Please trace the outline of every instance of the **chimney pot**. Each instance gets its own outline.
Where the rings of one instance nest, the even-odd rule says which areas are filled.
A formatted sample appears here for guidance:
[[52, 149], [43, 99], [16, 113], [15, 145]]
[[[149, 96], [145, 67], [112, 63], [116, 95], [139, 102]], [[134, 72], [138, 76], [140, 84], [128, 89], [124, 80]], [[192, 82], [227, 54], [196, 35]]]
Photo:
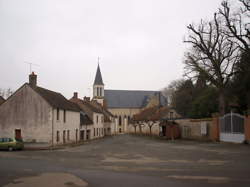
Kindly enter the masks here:
[[35, 88], [37, 85], [37, 76], [33, 71], [29, 76], [29, 83], [32, 88]]
[[74, 94], [73, 98], [77, 98], [76, 99], [78, 98], [78, 93], [76, 92], [74, 92]]
[[85, 101], [90, 101], [90, 97], [86, 97], [85, 95], [84, 100]]

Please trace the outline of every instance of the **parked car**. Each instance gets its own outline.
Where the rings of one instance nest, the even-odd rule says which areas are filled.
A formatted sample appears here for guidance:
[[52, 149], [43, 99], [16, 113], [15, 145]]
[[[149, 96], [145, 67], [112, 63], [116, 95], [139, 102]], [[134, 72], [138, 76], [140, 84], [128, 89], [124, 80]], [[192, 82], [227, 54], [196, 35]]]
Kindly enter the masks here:
[[22, 139], [12, 138], [0, 138], [0, 149], [3, 150], [10, 150], [8, 151], [17, 150], [21, 150], [25, 147], [24, 146]]

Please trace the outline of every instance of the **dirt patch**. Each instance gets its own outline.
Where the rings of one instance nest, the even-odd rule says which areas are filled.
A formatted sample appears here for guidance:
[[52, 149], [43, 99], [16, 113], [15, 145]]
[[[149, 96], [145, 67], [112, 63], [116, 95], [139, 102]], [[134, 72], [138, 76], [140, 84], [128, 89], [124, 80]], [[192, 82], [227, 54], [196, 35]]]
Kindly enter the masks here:
[[183, 180], [205, 180], [209, 183], [226, 183], [230, 182], [230, 178], [226, 177], [222, 177], [206, 176], [190, 176], [174, 175], [170, 175], [166, 177], [169, 178]]
[[163, 168], [147, 167], [133, 167], [117, 166], [103, 166], [102, 168], [104, 169], [116, 171], [123, 171], [134, 172], [149, 171], [154, 171], [167, 172], [182, 171], [186, 169], [181, 169]]
[[209, 165], [218, 166], [223, 165], [227, 163], [228, 163], [228, 161], [218, 160], [211, 160], [201, 159], [197, 162], [202, 163], [204, 163]]
[[71, 174], [67, 173], [44, 173], [44, 174], [37, 176], [20, 178], [15, 180], [11, 183], [4, 186], [5, 187], [45, 187], [43, 186], [50, 187], [87, 187], [88, 185], [88, 183], [77, 177]]
[[158, 163], [172, 163], [191, 164], [198, 164], [196, 163], [202, 164], [220, 166], [218, 165], [223, 165], [229, 161], [217, 160], [211, 160], [201, 159], [197, 161], [191, 160], [187, 160], [181, 159], [177, 160], [177, 159], [164, 160], [157, 158], [152, 157], [148, 157], [141, 155], [137, 154], [132, 156], [130, 156], [123, 154], [114, 154], [111, 156], [107, 156], [107, 154], [102, 162], [119, 163], [130, 163], [139, 164]]

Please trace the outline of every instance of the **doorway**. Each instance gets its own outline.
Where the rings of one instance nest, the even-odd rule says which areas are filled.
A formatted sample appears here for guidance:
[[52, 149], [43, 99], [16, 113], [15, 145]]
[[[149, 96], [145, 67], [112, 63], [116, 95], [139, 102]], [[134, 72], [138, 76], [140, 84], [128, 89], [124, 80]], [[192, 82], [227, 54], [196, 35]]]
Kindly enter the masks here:
[[66, 141], [66, 131], [64, 129], [63, 134], [63, 143], [67, 142]]
[[22, 139], [21, 133], [21, 129], [15, 129], [15, 138], [18, 139]]

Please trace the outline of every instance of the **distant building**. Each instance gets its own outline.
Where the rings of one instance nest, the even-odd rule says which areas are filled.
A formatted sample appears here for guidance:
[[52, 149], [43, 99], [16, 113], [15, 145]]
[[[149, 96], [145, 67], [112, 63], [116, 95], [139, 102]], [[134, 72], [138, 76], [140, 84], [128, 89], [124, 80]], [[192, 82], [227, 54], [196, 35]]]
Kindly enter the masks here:
[[11, 137], [22, 138], [26, 142], [44, 142], [52, 144], [52, 145], [65, 143], [76, 142], [79, 140], [80, 119], [80, 110], [77, 105], [67, 100], [62, 94], [37, 86], [37, 76], [33, 72], [29, 77], [29, 83], [26, 83], [22, 86], [0, 106], [0, 137]]
[[142, 110], [147, 107], [158, 106], [167, 106], [167, 99], [162, 95], [160, 91], [156, 91], [122, 90], [105, 90], [103, 81], [100, 69], [99, 64], [98, 65], [97, 70], [93, 87], [93, 99], [99, 103], [116, 117], [115, 124], [115, 132], [120, 133], [128, 132], [128, 126], [129, 122], [133, 115], [138, 113]]
[[[81, 122], [80, 131], [80, 140], [84, 141], [85, 140], [94, 139], [102, 137], [105, 135], [104, 132], [104, 116], [103, 112], [92, 104], [89, 98], [85, 97], [83, 100], [78, 98], [78, 94], [75, 92], [73, 97], [69, 100], [72, 102], [78, 105], [78, 106], [81, 110], [82, 114], [86, 116], [84, 117], [89, 120], [84, 120]], [[85, 123], [83, 122], [88, 121], [88, 123]]]

